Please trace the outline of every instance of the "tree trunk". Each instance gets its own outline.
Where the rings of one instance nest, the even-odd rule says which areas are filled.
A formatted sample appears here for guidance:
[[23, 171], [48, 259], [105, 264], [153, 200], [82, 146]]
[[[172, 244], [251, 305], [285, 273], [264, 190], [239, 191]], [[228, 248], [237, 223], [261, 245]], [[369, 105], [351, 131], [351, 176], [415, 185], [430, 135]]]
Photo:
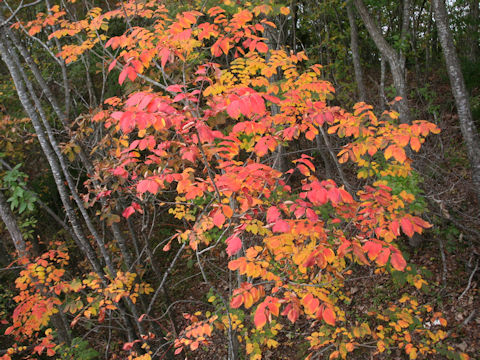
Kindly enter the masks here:
[[[267, 62], [270, 57], [271, 50], [277, 50], [284, 44], [284, 38], [281, 29], [274, 28], [270, 26], [265, 26], [265, 36], [267, 39], [267, 43], [269, 50], [267, 57]], [[285, 151], [283, 145], [279, 144], [273, 154], [273, 163], [272, 168], [282, 172], [286, 171]], [[276, 104], [272, 104], [271, 109], [271, 114], [274, 115], [278, 114], [279, 109]], [[276, 82], [279, 78], [278, 74], [270, 77], [268, 82]]]
[[473, 120], [469, 102], [469, 98], [465, 84], [458, 57], [448, 23], [448, 19], [444, 0], [432, 0], [432, 5], [435, 17], [438, 34], [443, 51], [453, 94], [455, 99], [461, 130], [472, 170], [472, 178], [477, 197], [478, 203], [480, 206], [480, 141], [478, 135], [478, 131]]
[[380, 109], [382, 112], [386, 110], [386, 105], [385, 84], [386, 63], [384, 56], [381, 56], [381, 63], [380, 65], [381, 69], [379, 91], [380, 105]]
[[22, 234], [15, 218], [6, 199], [0, 190], [0, 217], [5, 224], [6, 228], [12, 239], [14, 245], [19, 257], [23, 257], [28, 255], [25, 242]]
[[[395, 88], [397, 92], [397, 95], [401, 97], [397, 104], [397, 107], [400, 114], [400, 118], [403, 123], [411, 123], [411, 116], [408, 104], [407, 89], [407, 85], [405, 79], [405, 58], [401, 53], [397, 53], [387, 42], [383, 36], [380, 30], [369, 13], [365, 5], [362, 0], [353, 0], [356, 7], [369, 33], [382, 55], [389, 63]], [[402, 26], [402, 35], [408, 25], [408, 19], [405, 19], [405, 14], [409, 13], [407, 8], [404, 12]], [[404, 9], [410, 4], [405, 1]]]
[[29, 93], [22, 78], [19, 68], [20, 64], [12, 55], [13, 49], [9, 47], [2, 28], [0, 32], [0, 52], [2, 59], [5, 63], [14, 82], [22, 106], [31, 120], [41, 147], [48, 161], [63, 204], [76, 236], [77, 243], [84, 252], [95, 270], [98, 274], [103, 276], [103, 270], [94, 251], [87, 241], [70, 201], [70, 196], [66, 190], [62, 176], [62, 172], [56, 158], [53, 150], [47, 140], [34, 104], [30, 101]]
[[347, 1], [347, 13], [349, 21], [350, 29], [350, 39], [352, 55], [353, 64], [354, 66], [355, 78], [357, 85], [358, 93], [358, 97], [359, 101], [365, 102], [367, 100], [366, 91], [364, 83], [363, 74], [361, 65], [359, 49], [358, 40], [358, 31], [357, 26], [355, 20], [355, 16], [351, 1]]
[[296, 49], [297, 45], [296, 46], [296, 41], [297, 15], [298, 11], [297, 0], [292, 0], [291, 2], [292, 22], [292, 40], [291, 44], [293, 52], [296, 53]]
[[477, 63], [480, 52], [479, 44], [480, 30], [479, 32], [480, 18], [480, 4], [478, 0], [470, 0], [470, 13], [469, 19], [470, 23], [468, 29], [467, 40], [469, 44], [467, 47], [468, 51], [467, 55], [469, 60], [473, 63]]

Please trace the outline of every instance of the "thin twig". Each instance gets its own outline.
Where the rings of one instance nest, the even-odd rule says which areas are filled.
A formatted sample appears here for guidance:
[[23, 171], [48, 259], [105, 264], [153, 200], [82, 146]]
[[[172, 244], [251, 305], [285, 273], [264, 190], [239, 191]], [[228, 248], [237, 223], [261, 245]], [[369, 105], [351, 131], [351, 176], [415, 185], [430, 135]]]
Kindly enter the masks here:
[[446, 285], [446, 278], [448, 270], [447, 267], [446, 263], [446, 259], [444, 249], [442, 240], [439, 237], [438, 240], [441, 255], [442, 263], [442, 269], [443, 267], [442, 276], [442, 282], [444, 288]]
[[472, 281], [475, 274], [478, 269], [478, 261], [477, 259], [475, 267], [471, 274], [470, 275], [467, 286], [460, 296], [458, 297], [458, 301], [459, 300], [467, 293], [471, 286]]

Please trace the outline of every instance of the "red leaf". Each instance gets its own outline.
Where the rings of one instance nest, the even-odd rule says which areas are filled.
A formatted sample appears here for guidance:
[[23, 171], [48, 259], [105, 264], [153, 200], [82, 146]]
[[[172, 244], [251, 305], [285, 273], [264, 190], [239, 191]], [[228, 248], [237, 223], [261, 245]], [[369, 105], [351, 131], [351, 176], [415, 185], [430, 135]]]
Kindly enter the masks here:
[[307, 195], [308, 199], [312, 202], [312, 204], [316, 206], [320, 205], [324, 205], [327, 201], [327, 196], [328, 194], [326, 189], [322, 187], [318, 187], [308, 192]]
[[383, 249], [376, 259], [376, 263], [381, 266], [385, 265], [387, 263], [389, 255], [390, 255], [390, 249], [386, 248], [383, 248]]
[[164, 68], [169, 58], [170, 54], [170, 49], [164, 47], [164, 48], [161, 49], [159, 53], [159, 57], [161, 58], [161, 66]]
[[399, 271], [403, 271], [407, 265], [405, 260], [400, 252], [394, 251], [391, 257], [391, 263], [394, 268]]
[[116, 65], [117, 61], [116, 59], [109, 65], [108, 70], [109, 73]]
[[284, 311], [280, 314], [284, 316], [287, 315], [287, 318], [293, 323], [295, 323], [299, 316], [299, 310], [297, 305], [294, 305], [291, 303], [287, 305], [284, 310]]
[[269, 223], [273, 223], [280, 219], [281, 214], [277, 207], [273, 206], [269, 208], [267, 212], [267, 222]]
[[225, 217], [220, 210], [217, 210], [214, 216], [213, 217], [213, 223], [219, 228], [223, 227], [222, 226], [225, 222]]
[[137, 184], [137, 192], [141, 194], [142, 194], [148, 191], [149, 192], [155, 195], [158, 191], [159, 185], [156, 181], [150, 179], [146, 179], [141, 181]]
[[177, 92], [182, 92], [183, 85], [175, 84], [173, 85], [171, 85], [166, 88], [167, 91], [174, 92], [179, 93]]
[[135, 343], [141, 342], [141, 340], [137, 340], [139, 339], [132, 341], [134, 342], [129, 342], [125, 343], [122, 349], [126, 351], [128, 351], [132, 349]]
[[218, 41], [220, 41], [219, 45], [221, 49], [224, 53], [226, 55], [227, 55], [230, 48], [230, 40], [228, 38], [224, 38], [220, 40]]
[[233, 309], [237, 309], [238, 308], [242, 305], [243, 301], [243, 296], [240, 294], [233, 297], [230, 303], [230, 305]]
[[240, 238], [236, 235], [232, 235], [226, 240], [227, 246], [227, 254], [230, 256], [234, 255], [239, 252], [242, 247], [242, 242]]
[[127, 76], [128, 72], [128, 68], [130, 67], [126, 66], [125, 66], [121, 72], [119, 76], [119, 84], [122, 85]]
[[133, 206], [131, 206], [127, 207], [122, 213], [122, 216], [127, 219], [135, 212], [135, 208], [134, 210]]
[[307, 208], [306, 211], [306, 216], [309, 220], [314, 222], [318, 221], [318, 216], [315, 212], [315, 211], [309, 208]]
[[318, 299], [312, 296], [314, 295], [311, 294], [307, 294], [303, 299], [303, 303], [305, 308], [311, 313], [313, 314], [317, 312], [319, 305], [320, 304]]
[[272, 229], [275, 232], [280, 232], [284, 233], [289, 231], [290, 229], [290, 227], [288, 223], [284, 220], [278, 220], [274, 225]]
[[335, 205], [341, 201], [341, 195], [339, 189], [335, 187], [332, 187], [332, 188], [328, 190], [328, 199], [333, 203], [331, 204]]
[[363, 249], [367, 252], [370, 259], [373, 260], [375, 259], [381, 250], [382, 249], [382, 245], [376, 242], [372, 241], [368, 241], [363, 247]]
[[99, 315], [98, 319], [99, 323], [102, 323], [104, 321], [105, 317], [106, 310], [103, 306], [99, 311]]
[[240, 107], [239, 101], [232, 101], [227, 107], [227, 112], [229, 116], [237, 120], [240, 115], [240, 110], [239, 105]]
[[402, 229], [402, 230], [408, 237], [412, 237], [414, 234], [414, 228], [412, 223], [405, 217], [401, 219], [400, 225]]
[[389, 226], [390, 230], [392, 231], [395, 236], [399, 236], [400, 234], [399, 222], [397, 221], [392, 221]]
[[268, 145], [265, 137], [261, 137], [255, 146], [254, 148], [256, 156], [262, 157], [268, 153]]

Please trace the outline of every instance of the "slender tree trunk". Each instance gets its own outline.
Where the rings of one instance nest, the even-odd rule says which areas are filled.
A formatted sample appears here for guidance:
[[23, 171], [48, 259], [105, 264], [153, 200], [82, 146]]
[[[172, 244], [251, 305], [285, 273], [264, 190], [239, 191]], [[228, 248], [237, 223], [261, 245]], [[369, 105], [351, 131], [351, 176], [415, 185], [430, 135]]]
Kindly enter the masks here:
[[12, 240], [19, 257], [24, 257], [28, 255], [25, 242], [22, 234], [15, 218], [6, 199], [0, 190], [0, 217], [4, 223], [10, 236]]
[[385, 87], [385, 83], [386, 63], [385, 59], [382, 55], [381, 58], [380, 65], [381, 69], [380, 78], [379, 92], [380, 104], [380, 108], [382, 112], [386, 110], [386, 102]]
[[[365, 5], [362, 0], [353, 0], [356, 7], [369, 33], [382, 55], [389, 63], [394, 85], [397, 93], [401, 98], [397, 105], [401, 120], [403, 123], [407, 123], [411, 122], [411, 116], [410, 109], [408, 104], [407, 87], [405, 76], [405, 58], [401, 53], [397, 53], [387, 42], [383, 36], [380, 30], [369, 13]], [[409, 13], [409, 9], [404, 11], [402, 26], [402, 35], [405, 27], [408, 27], [408, 20], [405, 14]], [[405, 8], [410, 4], [406, 1], [403, 8]]]
[[[265, 36], [267, 39], [267, 44], [269, 48], [269, 53], [267, 56], [267, 62], [270, 55], [270, 51], [279, 49], [285, 40], [283, 39], [281, 29], [277, 29], [269, 26], [265, 26]], [[273, 168], [282, 172], [286, 170], [286, 165], [284, 153], [285, 153], [284, 147], [282, 145], [278, 145], [273, 155], [274, 160], [272, 166]], [[272, 104], [271, 111], [271, 115], [277, 115], [279, 110], [277, 104]], [[269, 78], [269, 82], [274, 82], [278, 80], [279, 76], [278, 74]]]
[[[50, 166], [52, 174], [66, 212], [76, 236], [77, 243], [82, 250], [86, 255], [96, 272], [103, 275], [103, 271], [101, 266], [95, 253], [86, 239], [81, 226], [71, 204], [69, 195], [66, 190], [62, 176], [62, 172], [44, 132], [34, 104], [30, 101], [29, 93], [22, 78], [19, 68], [20, 64], [14, 58], [11, 53], [2, 28], [0, 31], [0, 52], [2, 59], [6, 65], [13, 80], [21, 103], [27, 114], [30, 118], [34, 127], [38, 140]], [[10, 48], [11, 52], [15, 50]]]
[[468, 29], [468, 35], [467, 40], [469, 44], [467, 47], [468, 51], [467, 57], [472, 63], [476, 63], [480, 54], [480, 48], [479, 44], [480, 32], [479, 30], [480, 26], [480, 4], [478, 0], [470, 0], [470, 12], [469, 17], [470, 23]]
[[296, 53], [296, 39], [297, 19], [297, 13], [298, 11], [297, 0], [291, 0], [292, 23], [292, 44], [291, 42], [293, 52]]
[[[46, 95], [56, 114], [61, 121], [65, 130], [69, 130], [69, 126], [68, 122], [67, 113], [62, 111], [56, 98], [53, 94], [43, 77], [39, 68], [31, 56], [19, 40], [15, 33], [8, 28], [6, 28], [7, 33], [17, 49], [25, 60], [42, 90]], [[130, 267], [131, 263], [131, 258], [127, 249], [125, 239], [119, 228], [118, 224], [114, 223], [112, 226], [112, 231], [124, 256], [127, 267]], [[89, 174], [93, 175], [93, 167], [84, 152], [82, 145], [77, 143], [81, 150], [80, 155], [81, 160], [86, 169]], [[0, 21], [4, 21], [2, 16], [0, 13]], [[68, 179], [68, 174], [66, 174], [68, 183], [72, 183]], [[103, 205], [105, 205], [105, 200], [101, 199]], [[52, 145], [55, 149], [55, 144], [53, 141]], [[106, 262], [109, 262], [107, 254]], [[58, 155], [59, 159], [63, 155]], [[100, 249], [104, 248], [103, 244]], [[91, 231], [93, 227], [89, 227]], [[98, 234], [95, 238], [99, 238]], [[47, 127], [47, 134], [48, 132], [48, 125]]]
[[432, 4], [439, 38], [442, 47], [453, 94], [455, 99], [461, 130], [472, 170], [472, 178], [477, 196], [478, 203], [480, 206], [480, 143], [478, 131], [473, 119], [469, 102], [469, 98], [465, 84], [458, 57], [448, 23], [448, 17], [444, 0], [432, 0]]
[[354, 67], [355, 77], [356, 82], [358, 91], [358, 100], [365, 102], [367, 99], [363, 76], [362, 68], [360, 59], [360, 55], [358, 41], [358, 31], [355, 19], [354, 9], [353, 9], [351, 1], [347, 1], [347, 13], [349, 21], [350, 29], [350, 42], [352, 54], [352, 58]]

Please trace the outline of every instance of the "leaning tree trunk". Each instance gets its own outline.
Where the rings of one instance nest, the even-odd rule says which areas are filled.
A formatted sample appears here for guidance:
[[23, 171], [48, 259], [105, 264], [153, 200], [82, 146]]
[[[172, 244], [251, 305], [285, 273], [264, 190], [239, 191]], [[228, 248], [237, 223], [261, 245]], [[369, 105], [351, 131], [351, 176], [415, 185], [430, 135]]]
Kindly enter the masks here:
[[358, 94], [358, 100], [364, 102], [367, 100], [365, 87], [364, 82], [362, 69], [360, 59], [360, 55], [358, 41], [358, 31], [355, 19], [354, 9], [353, 9], [351, 1], [347, 1], [347, 13], [349, 21], [350, 29], [350, 41], [355, 75], [355, 79], [357, 84]]
[[0, 217], [4, 223], [10, 236], [12, 239], [15, 248], [20, 258], [28, 255], [25, 242], [16, 220], [14, 216], [6, 199], [0, 190]]
[[478, 203], [480, 206], [480, 141], [477, 128], [473, 120], [469, 102], [469, 98], [458, 58], [451, 33], [449, 27], [446, 8], [444, 0], [432, 0], [432, 5], [435, 17], [438, 34], [443, 51], [453, 94], [455, 99], [461, 129], [472, 171], [472, 179], [475, 187]]
[[[11, 44], [0, 26], [0, 54], [10, 73], [22, 105], [32, 122], [40, 144], [50, 166], [54, 180], [67, 215], [74, 231], [77, 244], [86, 256], [97, 274], [104, 281], [105, 275], [98, 257], [88, 241], [70, 200], [70, 194], [79, 206], [78, 210], [82, 213], [88, 228], [98, 244], [104, 260], [111, 274], [115, 276], [116, 272], [100, 237], [89, 218], [76, 190], [57, 145], [50, 128], [40, 101], [34, 92], [33, 87], [23, 70], [22, 65], [15, 51], [15, 47]], [[132, 313], [130, 317], [126, 312], [123, 304], [119, 304], [119, 310], [127, 332], [128, 341], [132, 341], [138, 337], [133, 329], [137, 328], [139, 334], [144, 333], [142, 325], [138, 321], [139, 315], [133, 304], [127, 301], [127, 305]], [[63, 177], [65, 175], [70, 193], [64, 183]]]
[[[407, 88], [405, 77], [405, 58], [401, 53], [397, 53], [388, 43], [383, 36], [380, 30], [369, 13], [365, 5], [362, 0], [353, 0], [356, 7], [369, 33], [382, 55], [389, 63], [394, 85], [397, 92], [397, 95], [401, 97], [397, 104], [400, 115], [400, 118], [403, 123], [407, 123], [411, 122], [411, 118], [410, 109], [408, 105]], [[408, 27], [408, 22], [405, 15], [408, 13], [409, 1], [404, 1], [404, 7], [402, 27], [402, 37], [404, 32]]]

